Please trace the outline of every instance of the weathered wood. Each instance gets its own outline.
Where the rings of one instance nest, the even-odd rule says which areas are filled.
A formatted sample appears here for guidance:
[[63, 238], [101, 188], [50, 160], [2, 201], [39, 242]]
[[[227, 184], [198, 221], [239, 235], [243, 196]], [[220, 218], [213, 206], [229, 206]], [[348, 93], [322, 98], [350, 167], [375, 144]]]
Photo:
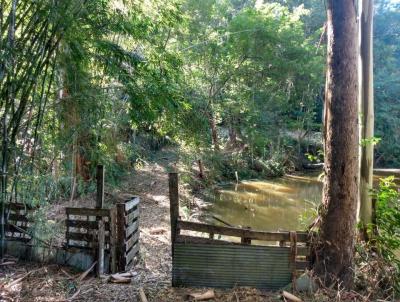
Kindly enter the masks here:
[[142, 302], [148, 302], [147, 298], [142, 287], [140, 287], [139, 290], [139, 294], [141, 301]]
[[[204, 244], [225, 245], [242, 245], [242, 243], [234, 242], [223, 240], [219, 240], [201, 237], [199, 237], [184, 235], [179, 234], [176, 238], [175, 242], [180, 243], [200, 243]], [[297, 246], [297, 255], [305, 257], [310, 255], [310, 248], [306, 246]], [[285, 248], [290, 249], [290, 246]], [[277, 245], [272, 245], [275, 246]]]
[[105, 170], [103, 165], [97, 165], [96, 177], [97, 181], [97, 185], [96, 204], [96, 208], [99, 209], [103, 208], [104, 204], [104, 184], [105, 174]]
[[126, 232], [125, 227], [125, 204], [123, 203], [119, 203], [116, 205], [117, 213], [117, 245], [116, 243], [117, 249], [117, 266], [118, 271], [126, 270], [125, 269], [126, 263], [124, 246], [125, 242], [125, 236]]
[[246, 237], [242, 237], [241, 239], [241, 243], [244, 244], [251, 244], [251, 239]]
[[381, 176], [392, 176], [392, 175], [399, 179], [400, 175], [400, 169], [375, 169], [373, 170], [374, 174]]
[[138, 229], [138, 222], [137, 220], [135, 221], [130, 225], [126, 228], [125, 234], [125, 238], [127, 238]]
[[116, 273], [117, 271], [117, 220], [117, 211], [115, 207], [111, 209], [110, 214], [110, 220], [111, 228], [110, 233], [111, 231], [110, 244], [111, 264], [111, 273]]
[[139, 237], [139, 233], [138, 231], [132, 235], [127, 241], [126, 239], [125, 246], [125, 251], [129, 251], [136, 242], [137, 244]]
[[135, 219], [139, 217], [139, 209], [136, 209], [125, 217], [125, 223], [128, 225], [132, 223]]
[[296, 302], [302, 302], [302, 300], [296, 296], [286, 291], [282, 291], [282, 296], [284, 297], [285, 301]]
[[104, 209], [84, 208], [76, 208], [66, 207], [65, 210], [67, 215], [86, 216], [109, 216], [110, 210], [108, 209]]
[[22, 230], [26, 232], [28, 231], [28, 226], [18, 226], [18, 228], [14, 227], [16, 226], [11, 224], [6, 224], [5, 227], [5, 232], [24, 233], [22, 231]]
[[213, 244], [217, 244], [236, 245], [240, 245], [240, 243], [227, 241], [223, 240], [218, 240], [211, 238], [198, 237], [186, 235], [177, 234], [175, 241], [177, 243], [194, 243]]
[[139, 197], [135, 196], [133, 197], [131, 197], [133, 198], [125, 202], [125, 211], [128, 212], [138, 206], [138, 205], [140, 201]]
[[305, 270], [305, 269], [310, 267], [310, 263], [311, 262], [307, 261], [296, 260], [295, 265], [296, 270]]
[[98, 220], [98, 236], [97, 240], [98, 240], [97, 260], [97, 275], [100, 277], [104, 272], [104, 259], [105, 239], [105, 228], [104, 223], [101, 219], [99, 222]]
[[[126, 265], [129, 265], [130, 263], [134, 258], [138, 252], [139, 250], [139, 245], [140, 244], [136, 243], [131, 250], [127, 253], [125, 258], [126, 260]], [[128, 267], [125, 267], [125, 271], [127, 268]]]
[[5, 216], [8, 217], [8, 221], [13, 221], [18, 222], [16, 221], [20, 222], [20, 221], [24, 222], [28, 222], [30, 220], [25, 216], [27, 215], [19, 214], [11, 213]]
[[[88, 243], [98, 242], [97, 241], [97, 235], [96, 235], [92, 233], [85, 233], [71, 232], [67, 232], [68, 240], [80, 241], [84, 241]], [[105, 242], [108, 243], [110, 242], [110, 237], [107, 233], [105, 236]]]
[[179, 209], [179, 200], [178, 179], [178, 174], [174, 172], [170, 172], [172, 173], [169, 173], [169, 188], [170, 208], [170, 212], [171, 234], [171, 238], [172, 246], [174, 242], [177, 234], [179, 233], [178, 229]]
[[[82, 228], [90, 230], [97, 230], [98, 228], [98, 222], [96, 221], [75, 220], [66, 220], [66, 225], [67, 227]], [[110, 223], [108, 222], [104, 222], [105, 230], [108, 231], [110, 230]]]
[[[188, 230], [207, 233], [211, 233], [229, 236], [233, 236], [243, 238], [266, 241], [290, 241], [290, 232], [273, 232], [257, 231], [253, 230], [230, 227], [210, 225], [208, 224], [178, 220], [177, 224], [177, 228], [181, 230]], [[307, 242], [308, 238], [308, 234], [305, 232], [297, 232], [297, 242]]]

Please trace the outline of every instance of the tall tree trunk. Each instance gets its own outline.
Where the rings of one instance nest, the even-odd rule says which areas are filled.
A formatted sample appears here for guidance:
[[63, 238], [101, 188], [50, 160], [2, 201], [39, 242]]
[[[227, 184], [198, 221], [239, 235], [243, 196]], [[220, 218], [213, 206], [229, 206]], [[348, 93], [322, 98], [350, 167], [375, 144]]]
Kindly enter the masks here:
[[372, 199], [370, 195], [370, 191], [373, 186], [373, 164], [374, 144], [369, 141], [374, 135], [374, 107], [373, 84], [373, 0], [362, 0], [361, 28], [361, 49], [362, 71], [361, 105], [362, 115], [362, 130], [361, 134], [364, 141], [362, 145], [361, 154], [360, 185], [360, 220], [365, 232], [365, 227], [372, 222]]
[[353, 259], [358, 193], [358, 144], [359, 140], [358, 125], [358, 67], [358, 28], [355, 2], [351, 0], [328, 0], [327, 18], [328, 49], [325, 101], [325, 172], [323, 196], [323, 208], [321, 214], [322, 221], [320, 229], [320, 243], [316, 250], [316, 258], [315, 271], [328, 286], [339, 280], [342, 286], [351, 287], [353, 280]]

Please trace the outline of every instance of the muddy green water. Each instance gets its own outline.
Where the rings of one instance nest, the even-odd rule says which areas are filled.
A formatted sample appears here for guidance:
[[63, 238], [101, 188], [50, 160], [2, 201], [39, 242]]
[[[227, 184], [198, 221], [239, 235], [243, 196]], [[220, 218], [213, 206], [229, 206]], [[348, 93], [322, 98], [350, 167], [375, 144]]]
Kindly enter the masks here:
[[232, 225], [242, 227], [250, 227], [257, 230], [275, 231], [280, 230], [303, 230], [310, 223], [313, 217], [312, 212], [321, 201], [322, 188], [322, 184], [318, 179], [318, 175], [309, 175], [305, 176], [287, 176], [277, 179], [257, 181], [244, 181], [236, 185], [224, 187], [216, 192], [215, 200], [208, 210], [208, 222], [219, 225], [224, 225], [212, 217], [215, 216]]
[[[236, 185], [231, 185], [224, 187], [217, 191], [214, 199], [207, 211], [206, 222], [218, 225], [225, 225], [212, 217], [216, 217], [234, 226], [241, 227], [250, 227], [255, 230], [274, 231], [282, 231], [305, 230], [315, 217], [315, 209], [321, 201], [322, 195], [322, 182], [318, 180], [318, 173], [299, 176], [301, 175], [289, 175], [277, 179], [265, 180], [243, 181]], [[374, 177], [375, 186], [380, 178], [386, 174], [376, 173]]]

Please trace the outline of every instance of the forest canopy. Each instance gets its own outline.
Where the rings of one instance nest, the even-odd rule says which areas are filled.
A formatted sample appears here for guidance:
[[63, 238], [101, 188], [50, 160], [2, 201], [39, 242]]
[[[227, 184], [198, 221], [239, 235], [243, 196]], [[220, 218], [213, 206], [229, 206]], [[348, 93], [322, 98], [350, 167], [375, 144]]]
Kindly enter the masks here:
[[[0, 110], [3, 128], [2, 148], [4, 169], [8, 171], [11, 198], [28, 185], [38, 182], [68, 196], [92, 179], [96, 164], [102, 163], [108, 166], [110, 181], [115, 181], [129, 169], [148, 156], [149, 150], [168, 144], [174, 144], [199, 157], [204, 156], [206, 163], [218, 170], [216, 174], [232, 179], [236, 170], [245, 177], [256, 176], [260, 171], [267, 175], [278, 175], [288, 170], [300, 169], [306, 165], [322, 161], [321, 128], [324, 91], [325, 41], [325, 11], [319, 0], [276, 2], [230, 0], [122, 1], [24, 1], [1, 1]], [[376, 134], [382, 141], [376, 145], [376, 166], [395, 167], [400, 163], [398, 98], [400, 87], [397, 80], [399, 67], [399, 6], [382, 0], [376, 4], [375, 41], [375, 80]]]

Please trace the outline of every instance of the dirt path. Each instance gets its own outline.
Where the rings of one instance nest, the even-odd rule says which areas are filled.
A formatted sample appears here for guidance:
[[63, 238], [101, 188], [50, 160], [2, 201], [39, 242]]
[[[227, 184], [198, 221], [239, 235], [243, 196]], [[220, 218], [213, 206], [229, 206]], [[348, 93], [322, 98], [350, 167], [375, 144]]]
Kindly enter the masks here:
[[[119, 284], [109, 283], [105, 278], [99, 279], [89, 276], [82, 281], [77, 281], [82, 273], [69, 268], [56, 265], [44, 265], [19, 262], [14, 259], [10, 259], [10, 265], [0, 265], [0, 302], [69, 301], [88, 302], [99, 301], [110, 302], [114, 301], [123, 302], [141, 302], [138, 296], [138, 291], [141, 286], [144, 290], [149, 302], [171, 302], [194, 301], [187, 298], [188, 293], [208, 291], [205, 289], [179, 288], [171, 288], [171, 262], [168, 181], [168, 171], [175, 160], [164, 156], [160, 160], [146, 164], [128, 177], [119, 191], [111, 193], [108, 197], [108, 205], [136, 194], [141, 198], [140, 206], [140, 258], [138, 263], [132, 270], [133, 277], [131, 284]], [[208, 301], [231, 302], [282, 301], [281, 295], [276, 292], [263, 292], [249, 288], [237, 288], [229, 290], [215, 290], [215, 299]], [[93, 197], [87, 197], [53, 206], [48, 214], [50, 219], [59, 220], [62, 215], [64, 206], [91, 206], [95, 203]], [[181, 186], [180, 193], [186, 198], [193, 199], [188, 190]], [[314, 298], [303, 301], [334, 301], [328, 297]]]

